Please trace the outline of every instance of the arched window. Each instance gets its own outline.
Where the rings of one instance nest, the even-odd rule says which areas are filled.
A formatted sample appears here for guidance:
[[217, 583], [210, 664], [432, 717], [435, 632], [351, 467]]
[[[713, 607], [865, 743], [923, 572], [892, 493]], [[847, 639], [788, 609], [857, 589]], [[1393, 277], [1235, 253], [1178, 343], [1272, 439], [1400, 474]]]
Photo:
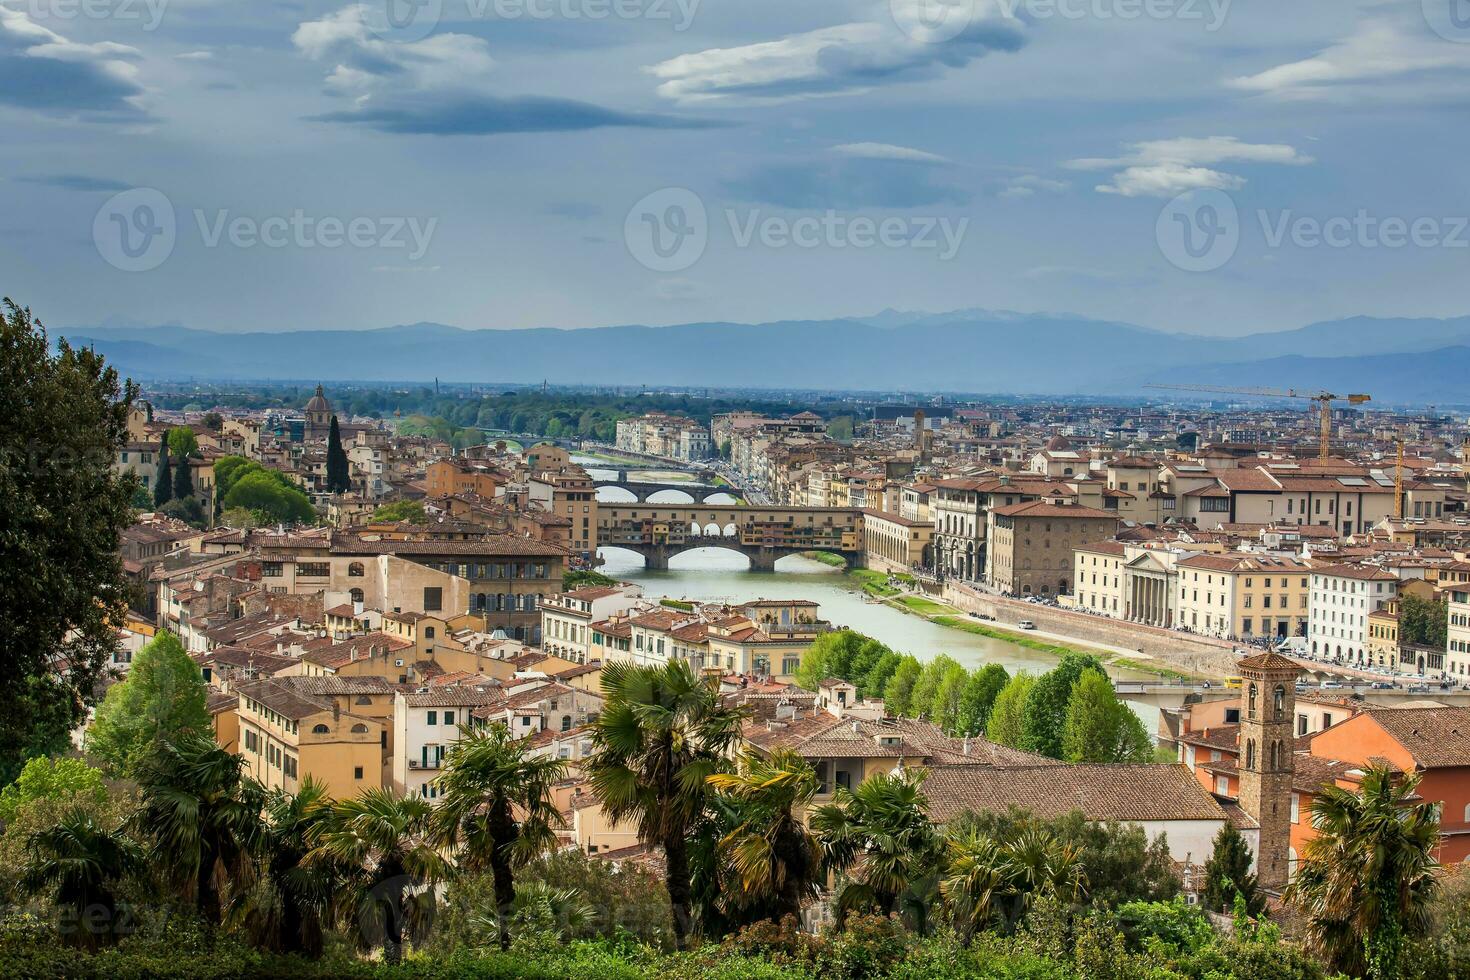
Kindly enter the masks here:
[[364, 734], [368, 733], [368, 728], [365, 724], [359, 723], [353, 725], [351, 731], [355, 734]]
[[1246, 742], [1246, 758], [1245, 769], [1250, 770], [1255, 769], [1256, 755], [1255, 741], [1251, 739]]
[[1248, 716], [1251, 718], [1256, 718], [1258, 692], [1257, 685], [1253, 682], [1249, 685], [1248, 692]]
[[1274, 706], [1275, 718], [1279, 720], [1283, 716], [1285, 709], [1285, 690], [1284, 685], [1277, 684], [1274, 690]]
[[359, 562], [352, 562], [348, 567], [348, 573], [349, 577], [365, 577], [365, 567], [363, 563]]
[[1464, 819], [1466, 823], [1470, 823], [1470, 803], [1467, 803], [1465, 807], [1464, 814]]
[[364, 593], [362, 589], [358, 588], [350, 589], [350, 595], [351, 601], [355, 604], [359, 604], [364, 602]]
[[1281, 744], [1279, 740], [1275, 740], [1271, 743], [1270, 752], [1270, 771], [1276, 771], [1279, 769]]
[[564, 715], [561, 720], [561, 730], [564, 732], [570, 730], [572, 723], [572, 717], [569, 715]]
[[329, 726], [325, 724], [316, 724], [312, 730], [314, 734], [328, 734], [330, 730]]
[[372, 703], [371, 697], [367, 695], [358, 695], [355, 702], [358, 705], [366, 705], [370, 706]]

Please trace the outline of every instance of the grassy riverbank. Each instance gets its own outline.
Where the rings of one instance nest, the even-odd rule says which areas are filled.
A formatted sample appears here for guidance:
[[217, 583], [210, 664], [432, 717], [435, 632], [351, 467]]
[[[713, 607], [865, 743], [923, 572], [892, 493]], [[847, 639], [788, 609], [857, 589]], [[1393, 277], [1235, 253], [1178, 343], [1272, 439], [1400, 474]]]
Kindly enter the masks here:
[[842, 568], [846, 566], [846, 560], [839, 556], [830, 553], [817, 551], [801, 552], [801, 557], [827, 565], [831, 567]]

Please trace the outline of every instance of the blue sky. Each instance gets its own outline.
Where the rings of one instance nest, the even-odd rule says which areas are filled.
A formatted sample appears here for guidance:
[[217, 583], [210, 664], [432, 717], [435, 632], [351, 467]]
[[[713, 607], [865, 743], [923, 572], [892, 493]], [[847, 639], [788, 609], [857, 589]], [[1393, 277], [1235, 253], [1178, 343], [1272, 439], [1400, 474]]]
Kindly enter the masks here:
[[[263, 0], [0, 0], [0, 288], [60, 328], [122, 320], [223, 330], [374, 327], [427, 320], [474, 328], [795, 319], [968, 307], [1077, 313], [1173, 330], [1233, 334], [1358, 314], [1440, 316], [1470, 313], [1469, 182], [1470, 0], [466, 0], [277, 3]], [[1229, 252], [1183, 261], [1171, 234], [1206, 233], [1224, 210], [1236, 225]], [[147, 234], [150, 252], [127, 258], [116, 236]]]

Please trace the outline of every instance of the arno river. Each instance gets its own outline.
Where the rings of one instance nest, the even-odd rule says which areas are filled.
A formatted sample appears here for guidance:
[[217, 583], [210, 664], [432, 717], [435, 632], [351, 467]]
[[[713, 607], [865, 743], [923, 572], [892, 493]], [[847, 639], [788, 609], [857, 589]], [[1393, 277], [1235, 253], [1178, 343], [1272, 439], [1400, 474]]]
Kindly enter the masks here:
[[[640, 555], [615, 548], [602, 550], [604, 574], [643, 585], [649, 596], [715, 601], [739, 602], [762, 598], [799, 598], [820, 602], [822, 618], [873, 637], [900, 652], [911, 653], [924, 662], [944, 652], [970, 669], [996, 661], [1011, 671], [1042, 672], [1055, 665], [1054, 658], [1016, 644], [939, 626], [888, 606], [870, 602], [840, 569], [796, 556], [778, 562], [776, 573], [750, 573], [746, 558], [735, 552], [718, 549], [700, 549], [673, 557], [668, 571], [646, 572]], [[611, 477], [604, 462], [578, 457], [595, 478]], [[627, 502], [632, 496], [615, 488], [601, 488], [598, 498], [610, 502]], [[686, 503], [682, 494], [656, 494], [649, 502]], [[728, 503], [734, 500], [716, 496], [709, 503]], [[1131, 672], [1116, 672], [1115, 676], [1145, 677]]]

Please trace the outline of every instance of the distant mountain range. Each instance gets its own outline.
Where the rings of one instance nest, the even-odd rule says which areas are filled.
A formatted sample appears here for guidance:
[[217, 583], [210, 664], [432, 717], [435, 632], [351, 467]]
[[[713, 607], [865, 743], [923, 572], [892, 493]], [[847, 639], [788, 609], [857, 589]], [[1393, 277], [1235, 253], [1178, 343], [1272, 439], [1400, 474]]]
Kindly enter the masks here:
[[1030, 314], [972, 309], [938, 314], [885, 311], [873, 317], [747, 324], [711, 322], [660, 327], [621, 326], [581, 329], [468, 330], [432, 323], [359, 330], [217, 333], [176, 326], [95, 326], [60, 331], [73, 343], [92, 344], [124, 373], [140, 380], [262, 380], [285, 378], [331, 381], [395, 381], [604, 383], [609, 384], [1053, 395], [1132, 395], [1155, 382], [1310, 388], [1371, 393], [1378, 403], [1470, 405], [1470, 316], [1447, 319], [1380, 319], [1361, 317], [1318, 323], [1288, 331], [1227, 338], [1180, 334], [1068, 314]]

